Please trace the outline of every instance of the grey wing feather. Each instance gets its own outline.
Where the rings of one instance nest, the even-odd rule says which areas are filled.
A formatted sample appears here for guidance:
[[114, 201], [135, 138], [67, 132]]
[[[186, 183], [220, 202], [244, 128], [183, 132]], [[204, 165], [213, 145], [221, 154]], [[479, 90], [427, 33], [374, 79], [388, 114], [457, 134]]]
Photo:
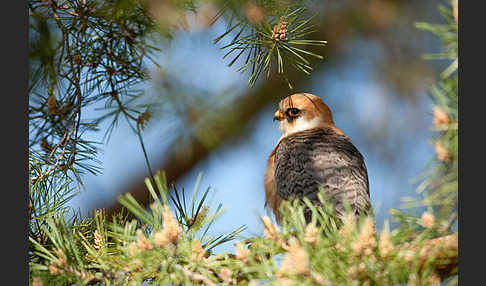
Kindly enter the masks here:
[[275, 154], [275, 180], [277, 192], [284, 199], [294, 196], [299, 198], [306, 197], [312, 202], [318, 204], [319, 202], [317, 195], [320, 186], [324, 187], [327, 198], [334, 204], [337, 215], [342, 218], [345, 213], [345, 199], [349, 202], [353, 212], [357, 214], [368, 212], [371, 205], [369, 195], [369, 185], [367, 171], [362, 155], [345, 135], [338, 134], [332, 130], [318, 129], [312, 129], [291, 135], [282, 140]]

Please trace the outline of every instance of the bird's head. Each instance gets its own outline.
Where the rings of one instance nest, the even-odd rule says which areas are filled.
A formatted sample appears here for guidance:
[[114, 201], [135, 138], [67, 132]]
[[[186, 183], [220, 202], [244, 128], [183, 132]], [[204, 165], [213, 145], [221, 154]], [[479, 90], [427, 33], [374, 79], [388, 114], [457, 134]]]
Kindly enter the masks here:
[[279, 128], [282, 132], [284, 136], [297, 132], [319, 127], [325, 128], [328, 127], [335, 128], [331, 111], [327, 105], [323, 102], [321, 98], [315, 95], [307, 93], [298, 93], [289, 96], [281, 100], [279, 104], [279, 108], [274, 115], [274, 121], [278, 119]]

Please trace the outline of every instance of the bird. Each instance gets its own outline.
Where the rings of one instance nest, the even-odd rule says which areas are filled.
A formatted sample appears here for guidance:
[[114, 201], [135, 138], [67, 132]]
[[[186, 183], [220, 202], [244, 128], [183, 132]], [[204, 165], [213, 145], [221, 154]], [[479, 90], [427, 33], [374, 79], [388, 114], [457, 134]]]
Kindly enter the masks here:
[[[308, 198], [313, 205], [321, 206], [318, 195], [321, 186], [324, 190], [326, 199], [332, 203], [336, 216], [342, 221], [346, 216], [346, 199], [354, 215], [369, 214], [371, 207], [368, 175], [363, 156], [341, 129], [336, 126], [330, 109], [319, 96], [308, 93], [295, 93], [281, 100], [278, 109], [274, 114], [273, 120], [278, 122], [278, 127], [282, 134], [268, 158], [264, 181], [265, 195], [265, 207], [270, 208], [275, 216], [277, 223], [280, 224], [281, 218], [279, 211], [280, 204], [285, 200]], [[307, 224], [312, 220], [310, 209], [304, 208], [304, 215]]]

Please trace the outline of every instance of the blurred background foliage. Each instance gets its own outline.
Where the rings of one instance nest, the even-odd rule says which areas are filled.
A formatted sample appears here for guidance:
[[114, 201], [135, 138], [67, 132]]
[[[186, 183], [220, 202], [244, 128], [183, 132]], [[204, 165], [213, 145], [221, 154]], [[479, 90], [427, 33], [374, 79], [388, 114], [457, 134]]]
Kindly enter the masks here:
[[[440, 134], [448, 154], [457, 147], [457, 131], [444, 131], [432, 128], [436, 106], [440, 106], [457, 126], [457, 87], [440, 81], [455, 73], [450, 58], [456, 50], [427, 59], [423, 54], [444, 53], [443, 46], [458, 43], [417, 29], [415, 22], [443, 22], [438, 5], [445, 5], [451, 14], [450, 3], [442, 1], [358, 0], [328, 1], [219, 1], [121, 0], [99, 1], [89, 0], [29, 1], [30, 76], [29, 81], [29, 126], [30, 204], [31, 218], [40, 218], [49, 213], [63, 211], [72, 218], [92, 216], [94, 209], [104, 208], [110, 216], [122, 208], [116, 196], [128, 192], [144, 206], [151, 202], [144, 179], [159, 170], [164, 170], [168, 181], [180, 189], [192, 187], [199, 173], [203, 173], [201, 184], [212, 189], [207, 196], [211, 206], [223, 205], [226, 213], [213, 224], [214, 233], [228, 232], [240, 225], [247, 225], [244, 235], [251, 236], [262, 232], [259, 218], [264, 212], [263, 176], [267, 158], [280, 135], [271, 118], [279, 100], [295, 92], [308, 92], [321, 96], [333, 111], [336, 124], [348, 135], [364, 156], [369, 171], [371, 195], [378, 228], [389, 215], [388, 209], [402, 207], [404, 196], [412, 197], [405, 206], [416, 206], [416, 189], [457, 188], [457, 178], [449, 173], [457, 167], [457, 159], [447, 158], [451, 165], [428, 169], [427, 164], [434, 166], [441, 149], [429, 139]], [[417, 24], [421, 28], [444, 35], [454, 22], [445, 27]], [[31, 236], [37, 237], [46, 221], [33, 220]], [[424, 173], [438, 172], [446, 177], [423, 181]], [[444, 191], [435, 197], [449, 205], [451, 192]], [[214, 251], [227, 251], [234, 247], [221, 245]], [[455, 99], [440, 94], [456, 93]], [[289, 27], [278, 25], [282, 18]]]

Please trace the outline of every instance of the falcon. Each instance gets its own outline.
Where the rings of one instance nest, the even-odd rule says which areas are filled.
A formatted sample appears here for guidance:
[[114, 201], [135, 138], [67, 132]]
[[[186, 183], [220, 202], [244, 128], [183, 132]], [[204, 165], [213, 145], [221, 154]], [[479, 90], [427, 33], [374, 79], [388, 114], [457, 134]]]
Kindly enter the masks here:
[[[334, 123], [331, 111], [321, 98], [315, 95], [307, 93], [298, 93], [289, 96], [280, 101], [279, 108], [274, 115], [274, 120], [278, 120], [278, 126], [282, 134], [275, 147], [268, 158], [268, 164], [265, 176], [265, 207], [271, 208], [278, 223], [280, 223], [279, 207], [282, 201], [294, 198], [302, 199], [306, 197], [315, 205], [320, 205], [318, 195], [320, 185], [324, 190], [326, 197], [333, 205], [338, 218], [343, 219], [346, 214], [345, 201], [349, 203], [352, 212], [356, 215], [367, 214], [371, 208], [368, 177], [366, 166], [363, 157], [350, 140]], [[311, 212], [308, 208], [304, 213], [307, 224], [311, 219]]]

